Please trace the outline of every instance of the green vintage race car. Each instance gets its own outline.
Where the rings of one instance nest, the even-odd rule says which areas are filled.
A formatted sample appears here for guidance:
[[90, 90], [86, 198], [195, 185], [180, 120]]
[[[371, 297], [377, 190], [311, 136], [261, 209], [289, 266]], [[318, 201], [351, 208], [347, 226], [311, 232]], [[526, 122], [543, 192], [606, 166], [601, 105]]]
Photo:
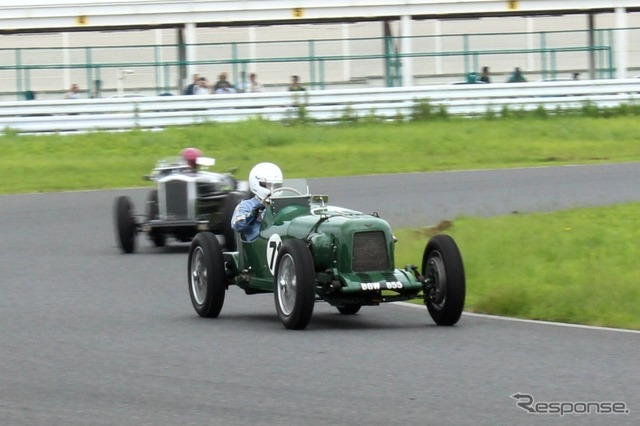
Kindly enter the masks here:
[[465, 299], [465, 275], [461, 254], [454, 240], [449, 235], [439, 234], [429, 239], [423, 254], [421, 266], [407, 265], [400, 269], [395, 267], [394, 254], [395, 238], [388, 223], [376, 215], [328, 205], [328, 196], [310, 194], [306, 189], [301, 191], [292, 187], [282, 187], [274, 192], [265, 211], [258, 238], [252, 242], [242, 241], [237, 234], [237, 251], [223, 251], [215, 235], [209, 232], [199, 232], [191, 243], [188, 259], [188, 287], [194, 309], [201, 317], [218, 317], [223, 306], [226, 291], [234, 284], [248, 294], [273, 293], [278, 316], [287, 329], [304, 329], [310, 322], [316, 302], [323, 301], [335, 306], [341, 314], [355, 315], [364, 306], [378, 305], [382, 303], [422, 298], [434, 322], [439, 325], [453, 325], [460, 319]]

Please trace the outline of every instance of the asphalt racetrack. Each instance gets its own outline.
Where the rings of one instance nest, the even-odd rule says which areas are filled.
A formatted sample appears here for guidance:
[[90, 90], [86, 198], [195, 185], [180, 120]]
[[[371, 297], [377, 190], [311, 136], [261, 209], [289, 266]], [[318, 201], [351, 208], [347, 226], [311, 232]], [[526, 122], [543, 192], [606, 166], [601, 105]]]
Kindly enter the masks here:
[[[455, 327], [435, 327], [424, 306], [399, 304], [365, 307], [356, 316], [343, 316], [325, 303], [318, 303], [309, 327], [303, 331], [286, 331], [277, 318], [272, 295], [247, 296], [237, 288], [230, 288], [219, 319], [200, 319], [192, 308], [187, 287], [187, 244], [176, 244], [155, 249], [144, 236], [138, 236], [138, 253], [122, 255], [116, 247], [112, 206], [116, 195], [130, 195], [141, 212], [148, 189], [123, 190], [0, 196], [0, 425], [222, 425], [486, 425], [565, 424], [594, 425], [640, 425], [640, 333], [509, 320], [465, 314]], [[484, 216], [521, 211], [547, 211], [574, 207], [640, 200], [640, 163], [613, 165], [418, 174], [310, 180], [311, 192], [328, 194], [332, 204], [378, 213], [396, 227], [428, 225], [463, 214]]]

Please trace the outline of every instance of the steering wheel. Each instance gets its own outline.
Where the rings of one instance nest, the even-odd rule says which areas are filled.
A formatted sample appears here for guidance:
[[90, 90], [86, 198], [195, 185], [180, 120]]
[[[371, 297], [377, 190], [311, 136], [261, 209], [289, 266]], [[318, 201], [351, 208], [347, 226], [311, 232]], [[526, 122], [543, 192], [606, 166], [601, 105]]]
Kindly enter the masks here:
[[290, 187], [278, 187], [280, 188], [275, 188], [272, 192], [272, 196], [276, 194], [278, 194], [282, 196], [293, 195], [302, 195], [297, 189]]

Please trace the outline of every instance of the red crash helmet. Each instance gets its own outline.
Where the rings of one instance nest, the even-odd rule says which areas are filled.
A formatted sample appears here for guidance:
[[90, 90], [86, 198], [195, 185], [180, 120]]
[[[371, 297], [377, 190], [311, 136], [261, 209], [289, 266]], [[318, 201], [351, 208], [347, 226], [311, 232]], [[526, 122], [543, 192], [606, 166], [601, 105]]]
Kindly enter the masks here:
[[196, 148], [185, 148], [181, 153], [182, 156], [189, 166], [195, 168], [196, 166], [196, 160], [197, 158], [202, 156], [202, 155], [201, 151]]

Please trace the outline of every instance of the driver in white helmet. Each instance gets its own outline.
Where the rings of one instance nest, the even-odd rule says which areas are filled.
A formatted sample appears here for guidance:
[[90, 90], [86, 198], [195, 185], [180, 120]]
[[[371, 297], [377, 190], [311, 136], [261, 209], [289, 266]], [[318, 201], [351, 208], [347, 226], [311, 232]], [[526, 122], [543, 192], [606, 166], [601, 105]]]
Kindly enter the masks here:
[[254, 166], [249, 175], [249, 187], [251, 191], [255, 196], [241, 201], [235, 209], [232, 217], [231, 224], [233, 229], [241, 234], [241, 238], [245, 241], [253, 241], [258, 237], [264, 209], [269, 202], [269, 198], [274, 188], [281, 187], [283, 182], [283, 176], [282, 172], [278, 166], [272, 163], [264, 162]]

